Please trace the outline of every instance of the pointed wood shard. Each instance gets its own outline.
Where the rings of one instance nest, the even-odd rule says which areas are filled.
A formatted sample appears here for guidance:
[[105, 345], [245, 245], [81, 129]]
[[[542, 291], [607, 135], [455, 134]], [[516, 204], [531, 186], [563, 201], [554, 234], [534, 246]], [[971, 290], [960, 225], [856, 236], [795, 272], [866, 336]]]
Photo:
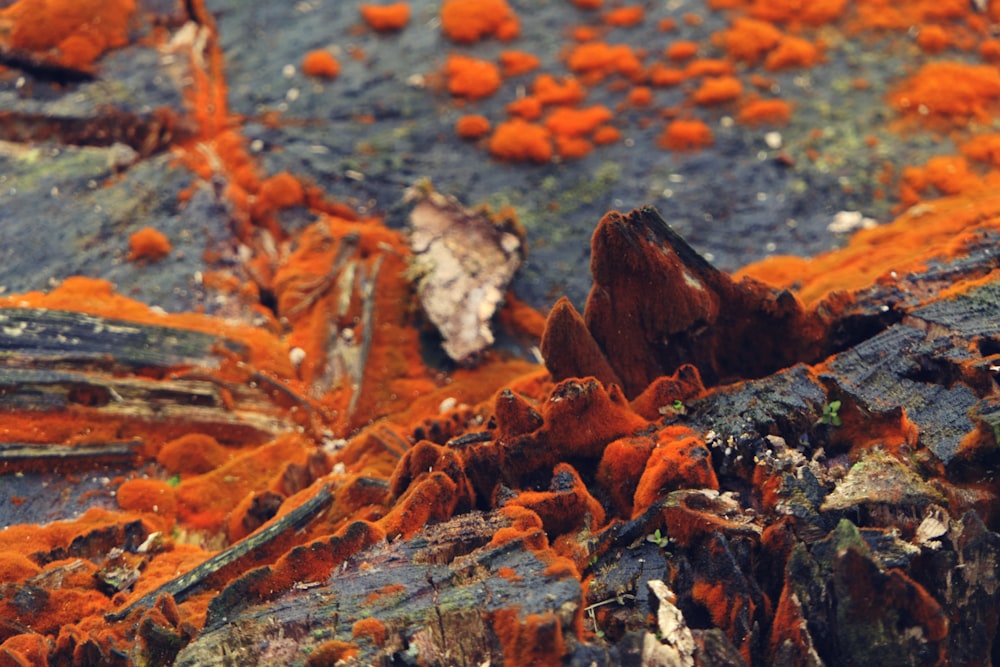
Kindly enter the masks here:
[[612, 211], [604, 216], [593, 235], [591, 269], [594, 280], [585, 311], [586, 326], [632, 399], [658, 377], [672, 374], [682, 363], [694, 364], [709, 387], [727, 379], [760, 377], [795, 362], [813, 358], [820, 350], [819, 342], [826, 332], [813, 315], [806, 314], [791, 292], [776, 290], [749, 278], [735, 283], [728, 275], [714, 268], [669, 227], [655, 208], [645, 206], [626, 215]]

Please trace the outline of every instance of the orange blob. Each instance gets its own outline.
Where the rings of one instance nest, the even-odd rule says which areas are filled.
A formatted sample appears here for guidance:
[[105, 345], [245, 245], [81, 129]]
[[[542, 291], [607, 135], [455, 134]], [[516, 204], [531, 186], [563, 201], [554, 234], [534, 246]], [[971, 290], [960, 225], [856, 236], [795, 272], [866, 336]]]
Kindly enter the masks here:
[[499, 69], [495, 64], [485, 61], [458, 54], [451, 54], [448, 59], [445, 69], [448, 80], [448, 91], [453, 95], [473, 100], [484, 98], [489, 96], [496, 92], [502, 82]]
[[767, 70], [775, 71], [798, 67], [810, 67], [818, 62], [821, 54], [819, 48], [810, 41], [801, 38], [786, 35], [782, 37], [776, 48], [767, 55], [764, 65]]
[[595, 130], [592, 137], [593, 142], [598, 145], [614, 143], [621, 139], [621, 132], [615, 127], [608, 125], [603, 125]]
[[684, 71], [676, 68], [669, 67], [661, 63], [653, 64], [648, 73], [649, 83], [654, 86], [659, 87], [669, 87], [678, 85], [684, 81], [687, 77]]
[[489, 146], [490, 152], [495, 156], [502, 159], [525, 161], [529, 160], [540, 163], [549, 161], [552, 156], [552, 148], [551, 135], [545, 127], [518, 119], [514, 119], [500, 124], [496, 129], [490, 139]]
[[271, 210], [289, 208], [303, 204], [305, 196], [302, 186], [296, 178], [287, 172], [281, 172], [262, 182], [257, 202], [263, 202], [265, 206]]
[[518, 117], [528, 121], [535, 120], [541, 117], [542, 113], [542, 103], [536, 96], [527, 96], [510, 103], [504, 108], [509, 115]]
[[512, 50], [502, 51], [499, 57], [501, 68], [505, 77], [511, 77], [527, 73], [539, 67], [540, 61], [538, 57], [530, 53]]
[[989, 110], [1000, 98], [1000, 74], [995, 67], [944, 61], [925, 64], [897, 90], [890, 94], [890, 102], [902, 113], [916, 113], [920, 118], [932, 117], [962, 124], [973, 118], [986, 122], [991, 118]]
[[964, 156], [969, 159], [985, 163], [995, 168], [1000, 168], [1000, 134], [994, 133], [989, 134], [981, 134], [961, 146], [961, 151]]
[[[847, 0], [754, 0], [750, 8], [750, 13], [753, 17], [767, 21], [791, 22], [800, 21], [809, 25], [818, 26], [838, 18], [843, 12], [847, 4]], [[877, 5], [881, 8], [881, 3], [871, 3]]]
[[704, 106], [708, 106], [732, 101], [738, 98], [742, 92], [742, 85], [738, 78], [729, 76], [724, 77], [714, 77], [706, 78], [692, 96], [695, 103]]
[[680, 62], [688, 60], [697, 54], [699, 47], [698, 42], [688, 41], [676, 41], [664, 50], [664, 56], [670, 60]]
[[729, 61], [721, 59], [700, 59], [691, 62], [684, 68], [684, 74], [688, 77], [713, 76], [723, 76], [732, 74], [734, 71], [734, 66]]
[[172, 246], [167, 236], [153, 227], [144, 227], [131, 235], [129, 239], [130, 252], [128, 257], [129, 261], [159, 261], [166, 257], [172, 250]]
[[935, 54], [939, 53], [951, 45], [951, 39], [945, 28], [937, 24], [930, 24], [921, 27], [916, 39], [918, 45], [924, 53]]
[[367, 638], [380, 647], [384, 645], [387, 637], [387, 630], [384, 624], [379, 620], [375, 618], [367, 618], [355, 622], [352, 627], [352, 636], [354, 639]]
[[610, 45], [603, 42], [588, 42], [576, 46], [570, 54], [567, 61], [568, 66], [574, 73], [591, 73], [601, 76], [614, 73], [618, 73], [627, 76], [637, 75], [642, 69], [641, 62], [630, 46], [622, 44], [616, 45]]
[[651, 104], [653, 100], [652, 92], [650, 88], [645, 86], [640, 86], [631, 89], [627, 98], [628, 103], [634, 106], [641, 107], [647, 106]]
[[783, 100], [775, 99], [767, 100], [755, 100], [746, 104], [739, 112], [737, 119], [740, 123], [754, 126], [763, 124], [784, 125], [790, 121], [791, 107], [789, 103]]
[[452, 40], [459, 43], [472, 43], [484, 37], [495, 36], [503, 41], [507, 41], [516, 37], [519, 33], [519, 23], [516, 15], [505, 0], [445, 0], [440, 12], [442, 31]]
[[619, 7], [609, 11], [601, 18], [606, 25], [617, 27], [631, 27], [640, 24], [644, 19], [645, 15], [644, 8], [640, 5], [632, 5], [634, 6]]
[[675, 120], [669, 124], [664, 132], [658, 139], [658, 144], [663, 148], [680, 151], [697, 150], [712, 145], [714, 141], [714, 136], [708, 125], [699, 120]]
[[489, 133], [491, 126], [490, 122], [485, 116], [479, 115], [464, 115], [457, 120], [455, 128], [456, 134], [463, 139], [477, 139]]
[[107, 50], [128, 45], [129, 22], [135, 10], [135, 0], [87, 0], [65, 1], [41, 0], [20, 0], [0, 11], [0, 25], [4, 26], [5, 46], [10, 49], [28, 51], [50, 56], [58, 65], [78, 69], [86, 69]]
[[8, 550], [0, 551], [0, 581], [7, 583], [12, 583], [38, 574], [42, 571], [39, 566], [20, 551]]
[[332, 79], [336, 77], [340, 71], [340, 65], [336, 58], [329, 52], [325, 50], [314, 50], [307, 53], [303, 58], [301, 66], [302, 71], [305, 75], [319, 78]]
[[580, 9], [587, 10], [592, 10], [599, 9], [603, 4], [603, 0], [571, 0], [574, 6]]
[[567, 159], [578, 159], [584, 157], [592, 151], [592, 144], [588, 141], [580, 137], [557, 135], [555, 137], [556, 151], [560, 158]]
[[166, 443], [161, 449], [157, 456], [157, 462], [172, 474], [200, 474], [208, 472], [221, 465], [230, 458], [228, 450], [217, 442], [215, 438], [201, 433], [191, 433]]
[[561, 81], [548, 74], [541, 74], [535, 78], [532, 87], [533, 96], [543, 105], [554, 104], [561, 104], [572, 105], [581, 102], [586, 96], [586, 91], [577, 79], [570, 77], [564, 77]]
[[120, 508], [126, 511], [154, 515], [161, 519], [166, 531], [171, 530], [176, 519], [177, 505], [174, 489], [164, 481], [152, 479], [133, 479], [125, 482], [117, 488], [116, 499]]
[[588, 134], [602, 124], [610, 121], [613, 117], [612, 111], [603, 106], [597, 105], [591, 107], [580, 109], [561, 107], [552, 112], [545, 121], [545, 127], [554, 135], [570, 137], [578, 137]]
[[721, 47], [725, 49], [731, 58], [753, 64], [758, 61], [779, 43], [783, 33], [772, 24], [764, 21], [741, 17], [734, 20], [730, 28], [713, 35], [713, 40]]
[[410, 17], [410, 8], [408, 3], [401, 2], [385, 6], [366, 4], [360, 5], [359, 10], [364, 21], [374, 30], [380, 32], [392, 32], [401, 30], [408, 24]]

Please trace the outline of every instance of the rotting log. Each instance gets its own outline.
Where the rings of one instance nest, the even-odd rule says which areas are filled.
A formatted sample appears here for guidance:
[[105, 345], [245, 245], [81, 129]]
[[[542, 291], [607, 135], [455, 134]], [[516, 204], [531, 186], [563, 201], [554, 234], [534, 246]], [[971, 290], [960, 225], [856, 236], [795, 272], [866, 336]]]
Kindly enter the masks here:
[[[215, 598], [204, 632], [178, 654], [178, 664], [225, 664], [220, 655], [238, 656], [243, 663], [320, 664], [324, 656], [348, 657], [376, 665], [411, 659], [423, 664], [544, 659], [543, 638], [574, 662], [609, 666], [673, 650], [652, 633], [647, 614], [670, 602], [691, 632], [694, 665], [771, 664], [855, 664], [874, 656], [885, 665], [979, 664], [991, 661], [1000, 620], [992, 603], [1000, 560], [996, 494], [998, 333], [991, 319], [1000, 309], [1000, 281], [987, 279], [995, 261], [988, 253], [981, 263], [928, 266], [928, 281], [943, 274], [954, 285], [966, 274], [979, 280], [945, 298], [894, 301], [885, 319], [885, 291], [872, 289], [838, 308], [850, 322], [826, 316], [840, 348], [832, 356], [671, 400], [654, 423], [625, 437], [607, 430], [599, 443], [558, 440], [564, 420], [590, 430], [588, 411], [620, 418], [628, 404], [592, 380], [566, 379], [535, 409], [511, 391], [497, 395], [492, 422], [461, 436], [442, 435], [440, 445], [422, 441], [405, 455], [392, 482], [392, 495], [407, 513], [409, 495], [429, 482], [427, 465], [466, 490], [450, 508], [492, 503], [500, 510], [457, 510], [451, 518], [398, 539], [377, 542], [305, 577], [286, 590], [268, 594], [269, 583], [284, 581], [270, 566], [246, 573]], [[611, 450], [649, 456], [641, 479], [624, 494], [625, 518], [601, 524], [590, 493], [612, 511], [625, 476], [604, 481], [604, 470], [617, 470]], [[589, 583], [583, 596], [576, 578], [544, 564], [551, 543], [575, 545], [573, 553]], [[538, 515], [548, 540], [539, 543], [529, 530], [501, 546], [493, 541], [525, 507]], [[662, 581], [667, 588], [653, 596], [650, 581]], [[566, 631], [570, 624], [582, 624], [583, 635]]]

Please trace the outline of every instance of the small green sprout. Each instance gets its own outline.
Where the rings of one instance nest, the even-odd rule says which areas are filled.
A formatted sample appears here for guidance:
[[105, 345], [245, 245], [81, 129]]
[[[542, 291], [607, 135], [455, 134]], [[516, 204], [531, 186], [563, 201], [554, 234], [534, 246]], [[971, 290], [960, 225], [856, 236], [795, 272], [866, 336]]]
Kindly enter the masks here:
[[670, 538], [666, 535], [662, 534], [659, 528], [654, 533], [646, 536], [647, 541], [656, 545], [661, 548], [665, 548], [669, 544]]
[[166, 480], [166, 483], [170, 486], [175, 488], [179, 486], [181, 482], [181, 478], [179, 472]]
[[839, 410], [841, 406], [841, 400], [834, 400], [823, 406], [823, 412], [822, 416], [817, 423], [831, 425], [837, 427], [842, 426], [842, 421], [839, 415]]

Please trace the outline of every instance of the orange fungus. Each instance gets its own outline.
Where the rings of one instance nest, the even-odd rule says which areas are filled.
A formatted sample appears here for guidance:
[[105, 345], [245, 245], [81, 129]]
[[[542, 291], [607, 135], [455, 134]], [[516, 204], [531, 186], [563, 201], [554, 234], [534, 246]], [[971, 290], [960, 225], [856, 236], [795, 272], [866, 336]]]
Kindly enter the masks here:
[[681, 151], [694, 150], [709, 146], [714, 142], [714, 136], [708, 125], [699, 120], [675, 120], [669, 124], [659, 139], [659, 145], [664, 148]]
[[340, 71], [340, 64], [332, 54], [325, 50], [314, 50], [307, 53], [304, 57], [302, 63], [302, 70], [305, 75], [319, 78], [332, 79], [336, 77]]
[[552, 156], [552, 146], [550, 132], [544, 127], [518, 119], [513, 119], [500, 124], [496, 129], [490, 139], [489, 146], [490, 152], [495, 156], [503, 159], [540, 162], [547, 162]]
[[401, 30], [408, 24], [410, 17], [410, 8], [408, 3], [402, 2], [384, 6], [364, 4], [359, 7], [363, 20], [374, 30], [380, 32], [389, 32]]
[[504, 41], [512, 39], [519, 34], [519, 25], [517, 17], [505, 0], [445, 0], [441, 8], [440, 15], [442, 30], [451, 40], [461, 43], [472, 43], [483, 37], [494, 36]]
[[456, 133], [460, 138], [467, 139], [477, 139], [489, 133], [490, 129], [490, 123], [488, 119], [481, 115], [466, 115], [459, 118], [455, 125]]
[[129, 246], [130, 250], [129, 261], [158, 261], [167, 256], [172, 251], [172, 246], [166, 235], [153, 227], [145, 227], [132, 234], [129, 239]]
[[498, 89], [501, 83], [500, 69], [493, 63], [453, 53], [448, 59], [445, 69], [448, 79], [448, 90], [453, 95], [473, 100], [490, 96]]

